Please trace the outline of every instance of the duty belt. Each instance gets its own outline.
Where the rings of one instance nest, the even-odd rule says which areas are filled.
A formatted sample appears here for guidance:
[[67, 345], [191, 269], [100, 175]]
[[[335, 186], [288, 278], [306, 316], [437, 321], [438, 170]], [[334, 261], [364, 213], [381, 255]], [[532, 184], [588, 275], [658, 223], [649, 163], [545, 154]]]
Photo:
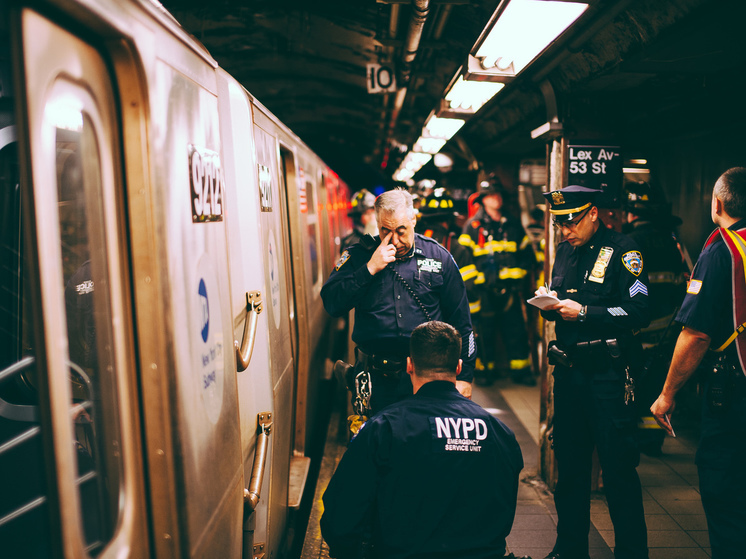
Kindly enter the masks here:
[[363, 363], [364, 367], [368, 368], [385, 376], [394, 375], [398, 375], [406, 366], [406, 358], [396, 357], [378, 354], [368, 354], [364, 352], [359, 348], [355, 348], [357, 360]]

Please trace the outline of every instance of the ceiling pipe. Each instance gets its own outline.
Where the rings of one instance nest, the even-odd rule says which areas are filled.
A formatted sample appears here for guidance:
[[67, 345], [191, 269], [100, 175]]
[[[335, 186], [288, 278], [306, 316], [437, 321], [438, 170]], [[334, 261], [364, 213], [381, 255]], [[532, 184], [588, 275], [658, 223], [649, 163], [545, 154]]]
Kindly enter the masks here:
[[430, 0], [412, 0], [412, 13], [409, 23], [408, 33], [404, 45], [402, 59], [402, 67], [399, 73], [399, 88], [395, 98], [384, 140], [384, 151], [382, 161], [382, 168], [387, 167], [390, 147], [390, 142], [400, 111], [403, 106], [406, 97], [408, 84], [411, 77], [411, 66], [417, 54], [425, 23], [429, 14]]
[[389, 24], [389, 36], [392, 40], [396, 37], [398, 26], [400, 4], [392, 4], [391, 7], [390, 17]]

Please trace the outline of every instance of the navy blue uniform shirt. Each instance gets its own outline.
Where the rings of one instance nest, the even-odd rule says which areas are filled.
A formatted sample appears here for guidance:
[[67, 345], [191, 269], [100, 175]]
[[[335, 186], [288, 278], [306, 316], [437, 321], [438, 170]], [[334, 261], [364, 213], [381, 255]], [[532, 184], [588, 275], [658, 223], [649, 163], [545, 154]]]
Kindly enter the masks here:
[[[460, 333], [462, 340], [461, 357], [463, 364], [458, 380], [472, 382], [476, 354], [476, 350], [465, 286], [459, 270], [450, 253], [433, 239], [415, 233], [414, 245], [410, 253], [372, 276], [366, 266], [377, 246], [367, 250], [363, 244], [356, 244], [345, 250], [321, 291], [324, 307], [333, 316], [342, 317], [355, 307], [355, 321], [352, 339], [365, 353], [383, 355], [402, 360], [409, 354], [409, 339], [414, 328], [430, 319], [448, 323]], [[394, 271], [404, 279], [431, 317], [427, 318], [417, 301]]]
[[556, 311], [541, 311], [545, 319], [556, 320], [557, 338], [561, 345], [570, 345], [583, 341], [629, 337], [633, 329], [641, 329], [649, 324], [648, 278], [638, 246], [627, 236], [607, 228], [601, 223], [600, 227], [587, 243], [579, 247], [574, 247], [565, 241], [558, 244], [550, 288], [556, 291], [560, 300], [570, 299], [587, 306], [587, 316], [584, 322], [559, 320]]
[[331, 557], [350, 558], [372, 519], [374, 556], [387, 559], [420, 558], [498, 559], [505, 555], [505, 539], [511, 529], [515, 514], [519, 474], [523, 466], [521, 451], [513, 433], [502, 423], [478, 405], [459, 394], [452, 382], [431, 381], [420, 388], [416, 394], [385, 408], [368, 421], [349, 445], [323, 497], [324, 511], [321, 521], [321, 532], [329, 546]]
[[[720, 347], [735, 330], [736, 326], [733, 310], [732, 267], [732, 258], [725, 242], [717, 239], [703, 250], [692, 273], [687, 292], [676, 320], [686, 326], [708, 335], [711, 339], [711, 350]], [[735, 343], [731, 343], [726, 350], [730, 362], [738, 366]], [[736, 230], [746, 227], [746, 218], [732, 225], [729, 229]]]

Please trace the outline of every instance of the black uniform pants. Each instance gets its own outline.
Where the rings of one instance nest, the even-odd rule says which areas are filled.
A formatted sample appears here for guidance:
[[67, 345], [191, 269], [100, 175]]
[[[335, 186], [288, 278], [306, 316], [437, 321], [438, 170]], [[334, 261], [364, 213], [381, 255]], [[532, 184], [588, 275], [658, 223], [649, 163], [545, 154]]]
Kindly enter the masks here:
[[[513, 369], [522, 369], [529, 365], [529, 354], [528, 335], [519, 297], [515, 295], [509, 295], [499, 296], [489, 291], [481, 298], [481, 311], [472, 317], [481, 339], [477, 346], [485, 366], [490, 362], [495, 362], [497, 358], [497, 347], [496, 340], [499, 331], [509, 363]], [[525, 366], [515, 366], [516, 363], [523, 363]]]
[[713, 559], [720, 559], [742, 557], [746, 554], [746, 477], [743, 472], [746, 461], [746, 381], [740, 381], [734, 392], [728, 410], [712, 411], [705, 400], [703, 411], [700, 442], [696, 457], [699, 475], [701, 497], [707, 520]]
[[383, 361], [393, 361], [377, 355], [367, 355], [357, 350], [355, 365], [353, 369], [353, 375], [348, 380], [348, 387], [351, 392], [351, 399], [354, 406], [356, 395], [354, 380], [358, 374], [367, 368], [370, 374], [370, 403], [371, 415], [379, 411], [385, 407], [412, 394], [413, 390], [411, 380], [406, 371], [406, 358], [397, 358], [396, 362], [400, 363], [400, 366], [383, 366]]
[[553, 438], [558, 468], [558, 480], [555, 492], [555, 501], [558, 517], [557, 538], [554, 550], [574, 559], [588, 558], [588, 539], [590, 527], [590, 499], [592, 456], [594, 445], [597, 449], [603, 473], [604, 487], [615, 532], [615, 557], [619, 559], [627, 558], [644, 559], [648, 558], [646, 529], [641, 486], [636, 468], [639, 463], [639, 452], [635, 438], [636, 420], [633, 407], [624, 405], [624, 380], [607, 358], [583, 364], [576, 363], [572, 368], [555, 367]]

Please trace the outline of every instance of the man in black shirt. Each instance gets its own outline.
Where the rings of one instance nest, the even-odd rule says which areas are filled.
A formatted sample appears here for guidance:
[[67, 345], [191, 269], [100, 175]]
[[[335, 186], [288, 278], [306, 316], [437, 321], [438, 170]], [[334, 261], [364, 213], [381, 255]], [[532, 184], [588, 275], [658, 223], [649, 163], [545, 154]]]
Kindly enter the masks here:
[[[515, 514], [519, 476], [523, 463], [520, 448], [513, 434], [505, 425], [482, 408], [461, 395], [454, 386], [460, 368], [461, 336], [454, 328], [444, 322], [432, 321], [419, 326], [412, 331], [410, 355], [407, 359], [407, 372], [412, 380], [414, 395], [387, 407], [368, 421], [350, 443], [323, 497], [324, 511], [321, 521], [321, 531], [333, 557], [343, 559], [360, 557], [360, 549], [368, 533], [372, 552], [369, 557], [392, 559], [402, 558], [417, 559], [499, 559], [505, 555], [505, 539], [511, 529]], [[472, 482], [456, 491], [454, 482], [464, 475]]]

